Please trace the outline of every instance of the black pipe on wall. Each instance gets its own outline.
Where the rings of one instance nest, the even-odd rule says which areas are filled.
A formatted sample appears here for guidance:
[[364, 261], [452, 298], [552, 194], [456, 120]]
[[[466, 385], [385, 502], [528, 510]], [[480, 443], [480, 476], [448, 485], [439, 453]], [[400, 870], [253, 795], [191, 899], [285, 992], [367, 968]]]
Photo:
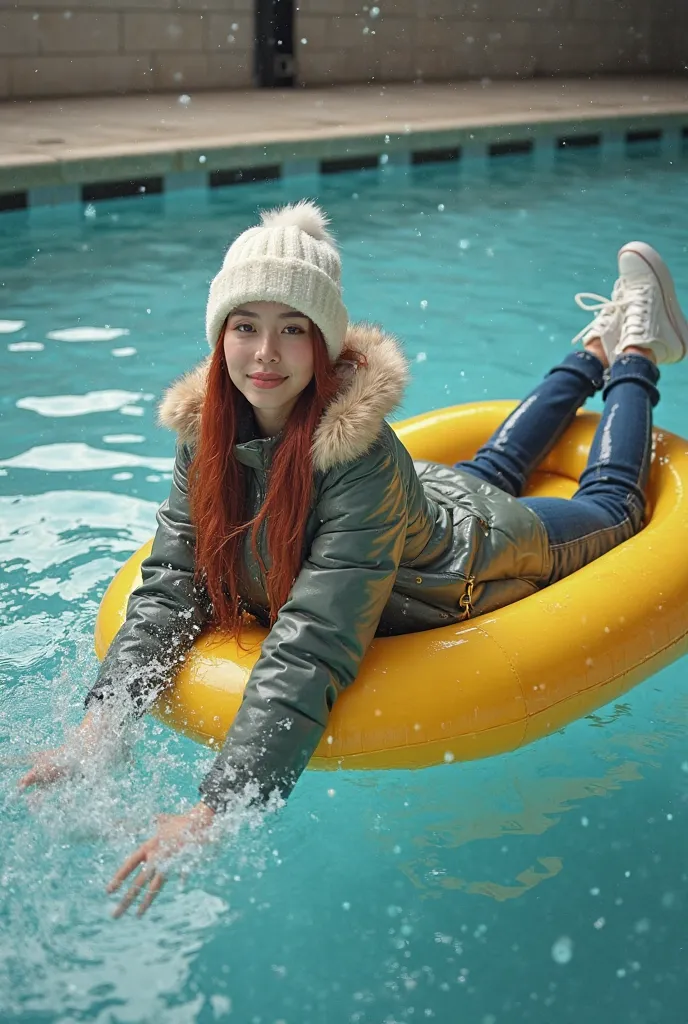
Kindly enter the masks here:
[[255, 85], [260, 88], [289, 88], [295, 85], [294, 31], [295, 11], [294, 0], [256, 0], [255, 7]]

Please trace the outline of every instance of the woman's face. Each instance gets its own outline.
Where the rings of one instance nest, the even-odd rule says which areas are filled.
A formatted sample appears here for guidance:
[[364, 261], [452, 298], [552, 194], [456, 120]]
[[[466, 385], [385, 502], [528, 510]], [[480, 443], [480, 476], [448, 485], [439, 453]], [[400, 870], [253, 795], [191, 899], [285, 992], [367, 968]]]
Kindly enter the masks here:
[[229, 315], [224, 331], [223, 342], [225, 358], [231, 380], [251, 404], [261, 430], [268, 435], [276, 433], [284, 426], [298, 398], [313, 377], [313, 330], [309, 318], [280, 303], [259, 301], [244, 304]]

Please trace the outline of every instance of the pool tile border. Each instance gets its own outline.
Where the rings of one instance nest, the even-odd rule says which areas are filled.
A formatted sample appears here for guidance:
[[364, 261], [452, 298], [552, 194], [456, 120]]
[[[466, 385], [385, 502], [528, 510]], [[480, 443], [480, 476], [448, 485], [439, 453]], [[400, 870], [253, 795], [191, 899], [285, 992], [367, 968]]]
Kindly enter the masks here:
[[135, 152], [0, 167], [0, 212], [78, 202], [85, 204], [118, 197], [176, 192], [186, 188], [217, 188], [304, 175], [313, 177], [388, 165], [413, 167], [440, 161], [485, 166], [505, 155], [533, 155], [549, 159], [560, 151], [599, 148], [603, 156], [623, 152], [632, 157], [637, 146], [653, 144], [670, 153], [688, 152], [688, 112], [573, 121], [569, 120], [440, 129], [422, 132], [352, 136], [346, 135], [286, 142], [279, 140], [263, 145], [205, 147], [198, 145], [182, 150], [152, 151], [149, 146]]

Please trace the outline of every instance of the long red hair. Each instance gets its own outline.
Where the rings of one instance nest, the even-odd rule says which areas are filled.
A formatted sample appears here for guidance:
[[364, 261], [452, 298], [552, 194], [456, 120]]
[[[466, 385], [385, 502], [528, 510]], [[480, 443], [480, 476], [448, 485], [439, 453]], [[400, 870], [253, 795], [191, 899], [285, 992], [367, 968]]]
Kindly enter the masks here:
[[[196, 526], [195, 580], [204, 586], [213, 606], [213, 624], [224, 632], [240, 640], [243, 620], [239, 589], [245, 538], [250, 530], [252, 550], [265, 575], [271, 625], [287, 599], [302, 562], [305, 531], [311, 507], [313, 481], [312, 444], [314, 432], [328, 404], [332, 401], [341, 385], [320, 330], [312, 324], [314, 375], [294, 406], [273, 455], [265, 500], [255, 518], [246, 521], [244, 469], [234, 455], [240, 425], [250, 415], [251, 405], [231, 380], [225, 360], [222, 330], [210, 362], [206, 393], [201, 413], [199, 443], [189, 473], [189, 493], [192, 518]], [[265, 566], [258, 549], [258, 535], [265, 522], [268, 562]], [[339, 358], [362, 365], [365, 360], [357, 351], [345, 350]]]

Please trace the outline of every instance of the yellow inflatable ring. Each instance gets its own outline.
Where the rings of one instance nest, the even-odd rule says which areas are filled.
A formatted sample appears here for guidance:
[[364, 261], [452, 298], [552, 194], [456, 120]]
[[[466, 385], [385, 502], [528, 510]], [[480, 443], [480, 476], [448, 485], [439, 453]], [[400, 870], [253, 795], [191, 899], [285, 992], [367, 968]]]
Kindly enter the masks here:
[[[467, 760], [513, 750], [550, 733], [609, 702], [676, 659], [688, 650], [688, 442], [658, 429], [649, 493], [648, 523], [639, 534], [566, 579], [501, 610], [466, 622], [416, 634], [374, 640], [353, 686], [336, 702], [325, 736], [310, 763], [317, 768], [417, 768], [451, 760]], [[213, 643], [200, 637], [172, 687], [158, 702], [153, 712], [166, 723], [202, 743], [220, 746], [238, 709], [244, 687], [260, 651], [240, 652], [233, 642]], [[487, 402], [435, 411], [397, 424], [395, 429], [414, 457], [449, 464], [471, 456], [513, 407], [514, 402]], [[584, 466], [598, 416], [581, 413], [530, 483], [529, 493], [571, 496]], [[100, 606], [95, 633], [96, 653], [102, 658], [124, 619], [128, 596], [140, 580], [140, 563], [150, 551], [150, 542], [129, 559], [111, 583]], [[254, 628], [248, 638], [259, 643], [265, 632]]]

